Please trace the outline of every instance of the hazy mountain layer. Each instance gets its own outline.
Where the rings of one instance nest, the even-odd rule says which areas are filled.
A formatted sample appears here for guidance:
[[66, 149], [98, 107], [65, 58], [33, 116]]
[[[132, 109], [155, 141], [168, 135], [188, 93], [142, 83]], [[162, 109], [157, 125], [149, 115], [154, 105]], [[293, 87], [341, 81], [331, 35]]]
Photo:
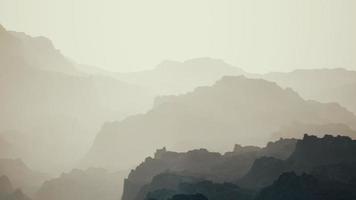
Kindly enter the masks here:
[[[127, 168], [148, 155], [147, 153], [162, 146], [166, 146], [171, 149], [179, 151], [197, 148], [203, 146], [213, 150], [222, 152], [227, 151], [226, 147], [231, 146], [235, 143], [262, 145], [270, 139], [272, 132], [276, 132], [279, 128], [295, 122], [317, 124], [342, 123], [352, 127], [356, 127], [356, 118], [353, 114], [337, 104], [330, 103], [328, 104], [304, 100], [296, 93], [289, 89], [282, 89], [274, 83], [259, 79], [249, 79], [241, 77], [225, 77], [218, 81], [211, 87], [200, 87], [193, 91], [184, 95], [159, 97], [155, 102], [154, 108], [145, 114], [133, 116], [119, 122], [108, 123], [103, 126], [96, 139], [93, 146], [86, 159], [94, 163], [98, 163], [100, 167], [119, 168]], [[120, 162], [121, 159], [125, 159], [125, 163]], [[129, 151], [130, 156], [126, 157]]]
[[49, 180], [44, 183], [35, 196], [36, 196], [36, 200], [95, 200], [99, 199], [104, 200], [118, 200], [122, 193], [123, 184], [122, 183], [123, 177], [126, 176], [126, 173], [117, 172], [115, 173], [108, 172], [103, 169], [97, 169], [92, 168], [85, 170], [79, 170], [75, 169], [68, 173], [63, 173], [60, 177]]
[[286, 73], [271, 73], [261, 76], [265, 79], [277, 82], [280, 85], [284, 87], [291, 87], [300, 94], [304, 98], [317, 100], [323, 102], [337, 102], [346, 107], [351, 111], [356, 112], [356, 93], [353, 91], [356, 91], [356, 71], [351, 71], [343, 69], [317, 69], [315, 70], [296, 70], [292, 72]]
[[227, 75], [241, 75], [246, 73], [240, 69], [228, 64], [221, 60], [209, 58], [196, 58], [198, 59], [193, 59], [182, 62], [172, 61], [165, 61], [161, 63], [154, 69], [145, 71], [126, 73], [117, 74], [117, 77], [121, 80], [148, 88], [156, 94], [160, 95], [175, 94], [180, 94], [192, 91], [195, 87], [211, 85], [217, 80]]
[[31, 195], [35, 192], [48, 177], [47, 175], [32, 170], [25, 165], [21, 160], [5, 159], [0, 159], [0, 176], [4, 176], [8, 177], [11, 181], [15, 189], [16, 188], [21, 188], [26, 194]]
[[1, 98], [0, 117], [0, 127], [1, 137], [11, 145], [16, 146], [16, 152], [11, 153], [22, 157], [30, 165], [42, 170], [57, 172], [72, 167], [83, 155], [87, 150], [101, 125], [106, 121], [123, 119], [127, 115], [144, 111], [152, 105], [153, 96], [140, 87], [127, 84], [114, 78], [100, 75], [89, 75], [76, 69], [76, 64], [65, 58], [52, 44], [48, 39], [41, 37], [32, 37], [24, 34], [7, 31], [1, 27], [0, 32], [0, 94]]
[[350, 127], [344, 124], [337, 123], [337, 124], [333, 123], [325, 124], [318, 124], [298, 123], [293, 123], [282, 127], [277, 131], [273, 133], [272, 134], [272, 138], [276, 139], [279, 138], [296, 138], [300, 139], [303, 138], [304, 134], [307, 133], [317, 136], [321, 137], [326, 134], [331, 135], [341, 135], [348, 136], [352, 138], [356, 138], [356, 131], [351, 129]]
[[0, 199], [3, 200], [30, 200], [30, 198], [25, 195], [20, 189], [17, 189], [15, 190], [12, 185], [11, 182], [7, 176], [0, 176]]

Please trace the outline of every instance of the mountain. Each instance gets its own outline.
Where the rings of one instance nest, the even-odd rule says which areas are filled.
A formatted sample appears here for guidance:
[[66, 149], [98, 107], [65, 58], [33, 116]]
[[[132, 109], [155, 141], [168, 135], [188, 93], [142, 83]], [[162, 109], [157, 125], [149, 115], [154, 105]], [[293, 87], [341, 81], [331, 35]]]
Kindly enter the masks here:
[[221, 60], [209, 58], [197, 58], [182, 62], [172, 61], [165, 61], [161, 63], [153, 69], [139, 72], [121, 73], [117, 74], [117, 77], [121, 80], [140, 86], [147, 87], [157, 95], [178, 94], [189, 92], [195, 88], [201, 86], [212, 85], [216, 81], [227, 75], [239, 75], [246, 74], [243, 70], [228, 64]]
[[[262, 154], [254, 157], [255, 161], [246, 174], [242, 178], [219, 180], [212, 178], [219, 175], [215, 169], [217, 163], [221, 162], [218, 157], [200, 160], [196, 158], [207, 158], [207, 156], [199, 156], [191, 159], [183, 166], [195, 166], [196, 173], [192, 173], [192, 168], [187, 167], [183, 169], [178, 170], [174, 167], [184, 164], [184, 159], [176, 157], [179, 154], [161, 150], [155, 153], [160, 159], [164, 158], [173, 162], [172, 167], [165, 170], [150, 178], [146, 175], [156, 173], [160, 165], [151, 163], [156, 159], [146, 159], [146, 161], [130, 173], [129, 177], [125, 182], [123, 200], [142, 200], [146, 199], [167, 200], [176, 195], [185, 195], [200, 194], [204, 196], [208, 199], [217, 199], [221, 200], [236, 199], [259, 200], [325, 200], [354, 200], [356, 193], [355, 189], [356, 183], [356, 160], [355, 156], [356, 146], [356, 140], [343, 136], [336, 136], [326, 135], [321, 138], [309, 135], [305, 135], [302, 140], [298, 140], [290, 155], [285, 158], [277, 158]], [[127, 187], [133, 188], [138, 186], [137, 182], [129, 182], [128, 180], [138, 180], [139, 176], [149, 182], [136, 190], [136, 192], [125, 196]], [[270, 143], [264, 149], [258, 152], [270, 152], [266, 149], [279, 149], [287, 141], [281, 141], [274, 143]], [[244, 154], [248, 155], [257, 150], [251, 146], [243, 147], [237, 146], [236, 150], [238, 149]], [[231, 156], [232, 151], [220, 157]], [[234, 171], [229, 171], [230, 175], [234, 177]], [[235, 172], [241, 170], [234, 166]], [[202, 169], [202, 173], [197, 172], [199, 168]], [[240, 163], [245, 160], [235, 160]], [[226, 166], [230, 166], [226, 162]], [[208, 166], [210, 163], [210, 171]]]
[[69, 74], [81, 74], [75, 67], [74, 63], [65, 58], [58, 49], [56, 49], [50, 40], [44, 37], [32, 37], [20, 32], [8, 31], [0, 25], [0, 39], [1, 43], [0, 50], [1, 69], [5, 68], [24, 65], [30, 67], [64, 73]]
[[211, 200], [231, 199], [248, 200], [252, 200], [252, 193], [249, 191], [238, 187], [238, 186], [231, 183], [215, 183], [210, 181], [193, 179], [190, 177], [179, 176], [172, 174], [161, 174], [155, 177], [154, 177], [150, 185], [146, 188], [144, 188], [146, 195], [142, 197], [139, 196], [134, 200], [145, 199], [167, 200], [177, 195], [189, 195], [200, 194]]
[[85, 170], [81, 170], [75, 169], [68, 173], [63, 173], [60, 177], [56, 178], [46, 181], [38, 191], [36, 195], [36, 200], [79, 200], [77, 199], [94, 200], [100, 199], [105, 200], [117, 200], [121, 194], [122, 184], [120, 181], [126, 173], [116, 172], [109, 172], [103, 169], [93, 168]]
[[[282, 139], [275, 142], [270, 142], [263, 148], [258, 147], [235, 145], [234, 151], [223, 154], [214, 152], [210, 152], [204, 149], [198, 149], [180, 153], [169, 151], [162, 149], [156, 151], [154, 158], [149, 157], [142, 163], [133, 170], [130, 173], [124, 184], [123, 200], [143, 199], [148, 192], [157, 189], [163, 185], [144, 190], [145, 187], [152, 187], [151, 181], [160, 174], [170, 172], [173, 177], [168, 177], [168, 180], [177, 181], [176, 178], [187, 177], [195, 181], [204, 179], [216, 182], [233, 182], [240, 178], [246, 173], [247, 173], [254, 161], [256, 159], [262, 156], [274, 156], [277, 158], [284, 159], [288, 158], [293, 151], [296, 143], [296, 139]], [[183, 182], [187, 182], [186, 178]], [[167, 176], [163, 176], [161, 177], [166, 178]]]
[[31, 200], [28, 196], [23, 193], [20, 189], [16, 189], [16, 190], [12, 188], [10, 180], [5, 176], [1, 176], [3, 177], [0, 177], [0, 199], [3, 200]]
[[4, 176], [1, 176], [0, 179], [0, 199], [3, 200], [30, 200], [30, 198], [25, 195], [20, 189], [15, 190], [12, 186], [12, 185], [8, 177]]
[[263, 157], [256, 160], [247, 174], [238, 181], [241, 186], [252, 188], [262, 188], [269, 185], [278, 178], [278, 176], [285, 172], [292, 171], [299, 173], [310, 173], [313, 175], [318, 175], [323, 178], [327, 177], [339, 181], [341, 180], [356, 179], [356, 160], [355, 156], [356, 150], [356, 140], [352, 140], [351, 138], [343, 136], [337, 136], [325, 135], [322, 139], [315, 136], [310, 136], [306, 134], [303, 139], [298, 141], [294, 151], [287, 160], [283, 160], [271, 157]]
[[12, 185], [10, 181], [7, 176], [4, 176], [4, 175], [0, 177], [0, 194], [9, 193], [13, 192], [13, 190], [14, 190]]
[[[156, 99], [154, 106], [150, 111], [144, 114], [132, 116], [118, 122], [106, 123], [98, 134], [92, 147], [85, 159], [95, 163], [99, 163], [98, 167], [119, 168], [127, 168], [147, 156], [147, 152], [154, 151], [157, 147], [164, 146], [177, 151], [184, 151], [188, 149], [195, 149], [203, 146], [213, 151], [224, 152], [227, 146], [231, 146], [235, 143], [246, 144], [262, 145], [270, 139], [271, 133], [276, 131], [281, 127], [295, 122], [316, 124], [343, 123], [355, 129], [356, 123], [356, 116], [336, 103], [321, 103], [314, 101], [306, 101], [293, 91], [289, 89], [282, 89], [274, 83], [260, 79], [249, 79], [242, 76], [236, 77], [229, 76], [221, 79], [212, 86], [200, 87], [189, 93], [182, 95], [160, 97]], [[131, 152], [128, 158], [126, 152]], [[125, 159], [124, 164], [120, 159]]]
[[[0, 176], [4, 176], [8, 177], [11, 181], [14, 188], [20, 188], [27, 194], [31, 196], [40, 186], [48, 177], [46, 174], [41, 173], [34, 171], [24, 164], [21, 160], [17, 159], [18, 160], [10, 159], [0, 159]], [[3, 180], [1, 181], [5, 181], [7, 180]]]
[[338, 123], [318, 124], [302, 123], [298, 123], [296, 122], [282, 127], [277, 131], [273, 133], [272, 134], [272, 139], [281, 138], [303, 138], [303, 135], [306, 133], [321, 137], [326, 134], [329, 135], [335, 135], [333, 136], [342, 135], [347, 136], [352, 138], [356, 138], [356, 131], [351, 129], [350, 127], [344, 124]]
[[260, 192], [256, 198], [256, 200], [342, 200], [352, 200], [356, 198], [355, 183], [350, 183], [346, 184], [335, 181], [326, 181], [320, 180], [315, 177], [311, 175], [307, 174], [298, 175], [293, 172], [289, 172], [281, 175], [272, 185], [265, 188]]
[[90, 74], [79, 69], [77, 64], [63, 56], [60, 51], [56, 49], [49, 39], [42, 37], [32, 37], [22, 33], [8, 31], [1, 27], [0, 32], [0, 94], [1, 98], [0, 117], [0, 131], [4, 140], [11, 144], [22, 149], [17, 150], [24, 153], [20, 157], [30, 165], [38, 169], [55, 173], [64, 169], [73, 167], [88, 149], [101, 125], [106, 121], [119, 120], [131, 114], [143, 112], [152, 106], [153, 96], [143, 88], [123, 82], [115, 78], [103, 75]]
[[294, 90], [298, 92], [301, 96], [308, 99], [312, 99], [323, 102], [337, 102], [344, 106], [356, 114], [356, 96], [354, 91], [356, 90], [356, 71], [352, 71], [340, 68], [338, 69], [324, 69], [302, 70], [296, 70], [292, 72], [286, 73], [281, 73], [277, 72], [273, 73], [269, 73], [259, 77], [262, 77], [267, 80], [275, 81], [280, 85], [284, 87], [290, 87]]

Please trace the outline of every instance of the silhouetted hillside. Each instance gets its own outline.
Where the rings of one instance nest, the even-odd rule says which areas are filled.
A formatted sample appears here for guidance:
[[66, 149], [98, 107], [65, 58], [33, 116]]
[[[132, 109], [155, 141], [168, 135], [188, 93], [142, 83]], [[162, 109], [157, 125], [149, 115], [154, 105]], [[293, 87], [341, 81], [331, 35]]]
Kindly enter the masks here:
[[356, 71], [351, 71], [344, 69], [316, 69], [314, 70], [296, 70], [292, 72], [288, 73], [271, 73], [261, 76], [265, 79], [277, 82], [280, 85], [284, 87], [291, 87], [300, 94], [304, 98], [317, 100], [323, 102], [337, 102], [346, 107], [350, 110], [356, 113], [356, 95], [354, 91], [356, 91]]
[[262, 188], [272, 183], [278, 176], [284, 172], [290, 171], [310, 173], [322, 178], [328, 177], [339, 181], [344, 180], [352, 179], [356, 178], [356, 172], [355, 167], [356, 159], [355, 155], [356, 151], [356, 141], [344, 136], [339, 136], [335, 137], [327, 135], [322, 138], [318, 138], [314, 136], [305, 135], [303, 139], [297, 142], [295, 150], [288, 159], [284, 160], [264, 157], [256, 160], [247, 174], [238, 182], [243, 186], [251, 188]]
[[63, 173], [60, 177], [49, 180], [44, 183], [35, 196], [36, 196], [36, 200], [81, 200], [79, 199], [88, 200], [95, 200], [99, 199], [104, 200], [115, 200], [119, 199], [122, 192], [122, 183], [123, 177], [127, 174], [118, 172], [116, 173], [110, 173], [103, 169], [96, 169], [92, 168], [84, 171], [82, 170], [73, 170], [68, 173]]
[[[135, 198], [141, 190], [141, 197], [137, 197], [142, 200], [147, 192], [142, 193], [145, 184], [150, 183], [153, 178], [161, 173], [170, 172], [176, 173], [178, 175], [171, 176], [181, 178], [178, 174], [193, 180], [205, 179], [220, 182], [234, 182], [247, 172], [256, 158], [263, 156], [276, 156], [277, 158], [286, 159], [294, 150], [296, 140], [292, 139], [284, 139], [274, 142], [270, 142], [267, 146], [263, 148], [248, 146], [244, 147], [237, 144], [232, 152], [228, 152], [223, 155], [202, 149], [189, 151], [185, 153], [181, 153], [166, 151], [165, 149], [157, 150], [155, 154], [154, 158], [149, 157], [134, 170], [131, 171], [128, 177], [125, 181], [124, 187], [123, 200], [130, 200]], [[159, 189], [162, 185], [156, 188], [150, 184], [151, 189], [149, 190]], [[171, 177], [169, 180], [179, 181]], [[162, 176], [166, 178], [170, 176]]]
[[[259, 79], [249, 79], [241, 77], [225, 77], [218, 81], [212, 87], [201, 87], [184, 95], [160, 97], [156, 100], [154, 108], [145, 114], [132, 116], [122, 121], [105, 124], [99, 133], [86, 159], [98, 164], [102, 167], [123, 168], [135, 163], [147, 156], [146, 152], [152, 151], [161, 145], [179, 151], [197, 148], [203, 146], [215, 151], [225, 152], [227, 146], [231, 146], [235, 143], [246, 144], [264, 144], [270, 139], [271, 133], [276, 131], [281, 127], [295, 122], [319, 124], [343, 123], [355, 128], [356, 122], [356, 117], [350, 112], [336, 104], [325, 104], [312, 101], [305, 101], [290, 89], [282, 89], [274, 83]], [[129, 158], [122, 152], [130, 152]], [[125, 159], [125, 163], [119, 161]], [[146, 138], [141, 140], [140, 137]]]
[[[140, 200], [147, 199], [166, 200], [175, 195], [182, 195], [201, 194], [210, 199], [222, 200], [226, 199], [283, 200], [350, 200], [355, 199], [356, 191], [356, 160], [355, 156], [356, 146], [356, 141], [344, 136], [335, 136], [325, 135], [322, 139], [314, 136], [305, 135], [303, 139], [298, 141], [293, 152], [287, 159], [263, 156], [263, 154], [274, 150], [283, 151], [281, 147], [287, 146], [288, 140], [282, 140], [275, 143], [269, 143], [265, 148], [260, 149], [249, 146], [243, 147], [238, 145], [234, 148], [235, 154], [231, 152], [219, 156], [215, 153], [210, 153], [203, 150], [193, 151], [185, 153], [167, 152], [163, 149], [156, 152], [154, 159], [149, 158], [134, 170], [130, 174], [125, 183], [123, 200]], [[215, 179], [219, 174], [215, 169], [221, 161], [227, 169], [232, 165], [224, 162], [226, 158], [243, 155], [252, 157], [254, 153], [255, 162], [242, 179]], [[156, 161], [170, 161], [173, 167], [163, 170], [161, 165]], [[235, 171], [229, 171], [230, 176], [234, 177], [239, 168], [234, 166]], [[187, 168], [178, 170], [174, 167], [182, 166], [183, 162]], [[139, 180], [147, 182], [139, 187]], [[235, 160], [241, 163], [245, 161], [241, 159]], [[181, 157], [191, 158], [189, 161]], [[157, 168], [164, 171], [158, 173]], [[156, 173], [153, 177], [148, 175]], [[210, 170], [207, 166], [211, 165]]]
[[118, 74], [117, 77], [121, 80], [137, 85], [150, 88], [154, 93], [159, 95], [178, 94], [189, 92], [195, 88], [201, 86], [212, 85], [216, 81], [227, 75], [241, 75], [246, 73], [242, 70], [230, 65], [221, 60], [209, 58], [198, 58], [185, 61], [186, 62], [169, 61], [165, 61], [159, 64], [155, 69], [144, 71]]
[[293, 172], [289, 172], [281, 175], [272, 185], [265, 188], [258, 194], [256, 200], [352, 200], [356, 198], [355, 183], [342, 183], [335, 181], [322, 181], [316, 178], [311, 175], [303, 174], [299, 176]]
[[[231, 199], [248, 200], [252, 199], [253, 195], [252, 191], [242, 189], [235, 185], [230, 183], [214, 183], [210, 181], [204, 181], [191, 179], [190, 177], [185, 177], [169, 174], [161, 174], [153, 178], [151, 183], [148, 187], [141, 190], [139, 195], [134, 200], [154, 199], [159, 200], [166, 200], [180, 194], [189, 195], [197, 194], [201, 194], [210, 200], [225, 200]], [[175, 182], [175, 185], [168, 186], [167, 182]]]

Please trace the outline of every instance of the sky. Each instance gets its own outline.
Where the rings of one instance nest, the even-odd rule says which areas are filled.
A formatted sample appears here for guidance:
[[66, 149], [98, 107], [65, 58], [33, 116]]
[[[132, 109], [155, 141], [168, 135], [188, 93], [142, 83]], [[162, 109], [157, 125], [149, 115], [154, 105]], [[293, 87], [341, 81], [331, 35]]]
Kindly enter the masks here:
[[329, 68], [342, 67], [356, 70], [356, 0], [350, 0], [0, 0], [0, 23], [9, 30], [24, 32], [34, 36], [44, 36], [50, 38], [58, 49], [64, 54], [79, 63], [92, 65], [113, 71], [136, 71], [152, 68], [163, 60], [176, 60], [181, 61], [198, 57], [210, 57], [222, 59], [229, 63], [242, 68], [249, 72], [289, 71], [299, 68]]

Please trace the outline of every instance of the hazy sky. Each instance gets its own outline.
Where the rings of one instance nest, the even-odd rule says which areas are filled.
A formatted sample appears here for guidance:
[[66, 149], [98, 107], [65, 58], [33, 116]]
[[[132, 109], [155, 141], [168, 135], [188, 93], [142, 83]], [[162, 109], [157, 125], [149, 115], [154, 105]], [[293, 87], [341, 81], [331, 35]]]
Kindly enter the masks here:
[[150, 68], [166, 59], [183, 60], [196, 57], [208, 56], [223, 59], [250, 72], [287, 71], [298, 68], [344, 67], [356, 70], [356, 0], [139, 0], [0, 0], [0, 23], [10, 30], [22, 31], [34, 35], [41, 35], [49, 37], [64, 54], [81, 63], [96, 65], [108, 69], [118, 71], [133, 71]]

